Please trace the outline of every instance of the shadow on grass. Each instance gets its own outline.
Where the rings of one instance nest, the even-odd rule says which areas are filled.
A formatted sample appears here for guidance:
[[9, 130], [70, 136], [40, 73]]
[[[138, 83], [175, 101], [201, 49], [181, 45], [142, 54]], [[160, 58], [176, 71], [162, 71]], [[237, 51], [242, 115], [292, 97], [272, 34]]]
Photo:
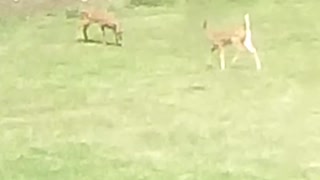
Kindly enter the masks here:
[[[238, 71], [239, 69], [239, 71], [248, 70], [252, 69], [255, 70], [255, 67], [250, 65], [244, 65], [240, 63], [242, 62], [237, 63], [239, 64], [229, 64], [227, 65], [225, 70], [223, 71], [228, 70], [234, 70]], [[220, 72], [224, 72], [220, 69], [219, 64], [215, 65], [206, 65], [205, 70], [209, 72], [211, 71]]]
[[[102, 44], [104, 43], [100, 40], [98, 40], [88, 39], [89, 40], [82, 39], [77, 39], [77, 42], [82, 43], [98, 44]], [[118, 44], [114, 42], [106, 42], [106, 45], [121, 47], [122, 45], [123, 44]]]

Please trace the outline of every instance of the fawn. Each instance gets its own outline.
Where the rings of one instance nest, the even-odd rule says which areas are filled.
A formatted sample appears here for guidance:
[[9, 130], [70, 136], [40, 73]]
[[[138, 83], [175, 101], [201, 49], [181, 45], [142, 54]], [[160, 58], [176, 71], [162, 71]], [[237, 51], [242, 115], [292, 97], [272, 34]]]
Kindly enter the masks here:
[[239, 26], [229, 30], [219, 31], [214, 31], [210, 28], [208, 27], [206, 19], [203, 23], [203, 28], [205, 31], [207, 37], [211, 44], [211, 53], [212, 53], [217, 50], [218, 50], [220, 59], [220, 66], [221, 70], [225, 70], [225, 55], [224, 50], [226, 46], [232, 45], [236, 47], [237, 51], [235, 55], [232, 60], [232, 63], [235, 63], [237, 61], [239, 53], [242, 51], [246, 50], [252, 54], [253, 54], [255, 61], [257, 70], [261, 70], [261, 62], [257, 53], [257, 51], [252, 42], [252, 35], [250, 27], [250, 20], [249, 15], [248, 13], [244, 15], [244, 22], [242, 26]]
[[93, 9], [87, 9], [80, 11], [80, 17], [82, 22], [81, 23], [80, 28], [82, 28], [84, 39], [86, 41], [88, 40], [88, 36], [87, 31], [90, 25], [93, 24], [97, 24], [100, 26], [102, 33], [103, 41], [101, 41], [105, 44], [107, 43], [105, 39], [105, 29], [107, 28], [112, 30], [115, 37], [116, 46], [117, 45], [121, 46], [122, 44], [121, 42], [123, 38], [123, 30], [121, 25], [117, 18], [115, 17], [113, 13], [109, 12], [102, 11], [95, 9], [91, 8]]

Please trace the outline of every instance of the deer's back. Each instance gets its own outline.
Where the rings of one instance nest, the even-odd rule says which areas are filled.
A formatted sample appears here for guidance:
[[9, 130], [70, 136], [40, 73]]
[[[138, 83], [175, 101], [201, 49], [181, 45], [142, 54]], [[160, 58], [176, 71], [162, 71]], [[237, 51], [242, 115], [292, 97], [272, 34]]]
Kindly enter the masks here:
[[116, 20], [113, 13], [109, 12], [107, 12], [99, 10], [83, 10], [81, 13], [81, 17], [82, 19], [86, 19], [93, 23], [104, 24], [110, 24], [115, 22]]
[[244, 41], [245, 37], [245, 30], [243, 26], [240, 26], [224, 31], [209, 31], [208, 33], [208, 37], [211, 42], [218, 45], [228, 45], [233, 43], [236, 41]]

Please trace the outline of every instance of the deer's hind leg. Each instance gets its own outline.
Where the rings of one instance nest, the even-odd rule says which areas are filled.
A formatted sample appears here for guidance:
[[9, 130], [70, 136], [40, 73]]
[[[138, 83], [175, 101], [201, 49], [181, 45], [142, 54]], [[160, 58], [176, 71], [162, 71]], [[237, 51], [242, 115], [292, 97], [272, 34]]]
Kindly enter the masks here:
[[232, 59], [231, 64], [237, 63], [236, 62], [239, 58], [240, 54], [246, 50], [245, 46], [243, 44], [240, 40], [237, 40], [233, 42], [233, 43], [236, 48], [236, 52], [233, 58]]
[[261, 69], [261, 61], [258, 55], [257, 51], [252, 42], [252, 36], [250, 31], [249, 30], [246, 34], [246, 37], [243, 44], [248, 51], [252, 54], [253, 54], [256, 66], [256, 69], [259, 70]]
[[116, 23], [116, 25], [114, 25], [112, 29], [114, 36], [115, 40], [115, 44], [118, 46], [121, 46], [120, 40], [121, 41], [120, 37], [118, 33], [119, 33], [119, 27]]

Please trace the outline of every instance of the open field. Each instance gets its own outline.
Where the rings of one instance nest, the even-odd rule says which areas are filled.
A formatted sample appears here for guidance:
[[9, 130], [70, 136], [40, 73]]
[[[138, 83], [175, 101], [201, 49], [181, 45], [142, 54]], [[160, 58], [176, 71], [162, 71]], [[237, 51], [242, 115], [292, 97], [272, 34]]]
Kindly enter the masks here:
[[[77, 23], [76, 19], [66, 19], [63, 11], [57, 11], [55, 16], [34, 16], [26, 20], [11, 17], [0, 21], [0, 180], [127, 180], [139, 179], [154, 180], [316, 180], [320, 180], [320, 102], [319, 93], [320, 61], [318, 56], [320, 41], [319, 2], [315, 0], [303, 1], [259, 1], [251, 3], [222, 2], [209, 5], [189, 5], [172, 8], [166, 7], [119, 9], [118, 13], [124, 24], [124, 44], [123, 48], [91, 43], [79, 43], [75, 41]], [[243, 55], [234, 66], [227, 63], [226, 70], [222, 72], [218, 69], [218, 56], [212, 69], [206, 69], [206, 62], [209, 57], [209, 48], [201, 28], [201, 22], [205, 16], [217, 28], [242, 21], [244, 12], [250, 12], [254, 39], [260, 55], [263, 68], [261, 72], [256, 72], [253, 58], [249, 55]], [[101, 36], [98, 26], [92, 26], [89, 31], [90, 38], [100, 40]], [[112, 33], [108, 33], [108, 40], [113, 41]], [[231, 50], [228, 59], [233, 55]]]

